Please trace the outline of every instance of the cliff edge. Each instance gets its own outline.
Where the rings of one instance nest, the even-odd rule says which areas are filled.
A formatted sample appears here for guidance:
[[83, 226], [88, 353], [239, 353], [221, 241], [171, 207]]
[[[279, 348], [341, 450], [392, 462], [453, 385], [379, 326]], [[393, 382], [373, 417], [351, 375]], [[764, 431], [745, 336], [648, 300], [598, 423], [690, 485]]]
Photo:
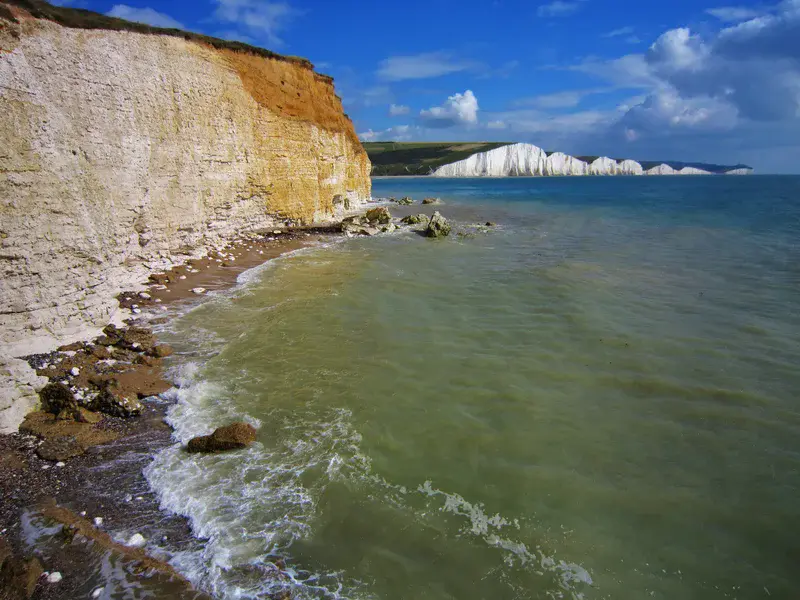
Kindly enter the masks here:
[[316, 73], [307, 61], [178, 31], [160, 31], [91, 13], [54, 7], [37, 0], [0, 0], [0, 221], [0, 356], [17, 356], [42, 351], [92, 335], [112, 318], [118, 307], [115, 295], [145, 279], [148, 272], [205, 252], [236, 232], [266, 228], [287, 220], [310, 222], [327, 219], [345, 204], [357, 205], [370, 196], [370, 164], [329, 77]]

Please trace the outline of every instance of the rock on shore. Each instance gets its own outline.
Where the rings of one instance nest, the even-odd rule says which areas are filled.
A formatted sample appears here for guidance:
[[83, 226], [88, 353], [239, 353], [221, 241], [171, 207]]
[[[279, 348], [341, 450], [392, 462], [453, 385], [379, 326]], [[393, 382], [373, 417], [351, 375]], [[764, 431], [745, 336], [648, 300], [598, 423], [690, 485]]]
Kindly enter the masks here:
[[250, 424], [239, 422], [223, 427], [218, 428], [210, 435], [193, 438], [188, 444], [187, 449], [190, 453], [213, 453], [245, 448], [256, 440], [257, 430]]

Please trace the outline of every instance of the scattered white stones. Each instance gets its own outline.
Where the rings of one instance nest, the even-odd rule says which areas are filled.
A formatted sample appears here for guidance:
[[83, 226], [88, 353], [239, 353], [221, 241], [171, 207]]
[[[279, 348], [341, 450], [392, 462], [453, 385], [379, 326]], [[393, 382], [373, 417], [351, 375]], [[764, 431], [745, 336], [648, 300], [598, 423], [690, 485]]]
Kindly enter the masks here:
[[193, 294], [201, 295], [206, 293], [206, 289], [201, 287], [196, 287], [191, 290]]
[[46, 464], [42, 466], [42, 470], [46, 470], [50, 468], [50, 465]]
[[178, 278], [181, 280], [185, 280], [188, 278], [184, 275], [182, 275]]
[[146, 540], [140, 533], [136, 533], [128, 540], [127, 545], [131, 547], [140, 548], [144, 547], [146, 544]]
[[133, 342], [131, 346], [135, 349], [139, 349], [141, 347], [139, 343], [137, 342]]
[[85, 512], [87, 511], [81, 511], [80, 514], [80, 516], [85, 517], [87, 513]]
[[63, 578], [60, 572], [51, 572], [53, 573], [48, 573], [46, 578], [47, 582], [52, 584], [59, 583]]
[[101, 517], [95, 517], [93, 520], [95, 526], [98, 527], [102, 526], [103, 522], [103, 518]]
[[91, 594], [91, 598], [95, 599], [100, 597], [102, 594], [104, 590], [104, 588], [100, 587], [102, 588], [96, 588]]
[[80, 369], [77, 367], [73, 367], [70, 371], [71, 375], [75, 377], [79, 376], [80, 372]]
[[65, 465], [66, 464], [62, 461], [58, 461], [55, 466], [58, 467], [64, 467]]
[[158, 298], [153, 302], [157, 303], [161, 303], [163, 301], [159, 298]]
[[141, 314], [142, 312], [142, 310], [141, 309], [137, 307], [138, 308], [133, 308], [132, 311], [135, 314]]
[[273, 234], [278, 235], [280, 235], [282, 233], [281, 230], [275, 230], [274, 229]]
[[139, 292], [138, 296], [143, 299], [150, 299], [151, 297], [151, 295], [149, 293], [145, 292]]

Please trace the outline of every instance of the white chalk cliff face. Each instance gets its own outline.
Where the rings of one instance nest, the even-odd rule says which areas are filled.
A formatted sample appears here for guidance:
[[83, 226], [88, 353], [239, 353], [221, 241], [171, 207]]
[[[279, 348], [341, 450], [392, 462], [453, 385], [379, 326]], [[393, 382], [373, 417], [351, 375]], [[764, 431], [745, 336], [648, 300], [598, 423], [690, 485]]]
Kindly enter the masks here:
[[0, 260], [3, 268], [0, 303], [0, 431], [15, 429], [26, 410], [36, 403], [36, 387], [42, 383], [24, 362], [11, 358], [54, 349], [57, 345], [93, 337], [120, 309], [115, 296], [124, 289], [135, 289], [151, 272], [202, 254], [242, 232], [269, 228], [288, 219], [305, 222], [323, 221], [348, 204], [354, 208], [371, 196], [370, 164], [329, 78], [314, 72], [311, 64], [299, 59], [272, 57], [215, 47], [179, 37], [62, 27], [0, 0]]
[[[548, 156], [546, 152], [535, 145], [524, 143], [516, 143], [473, 155], [465, 159], [440, 167], [431, 174], [437, 177], [496, 177], [519, 176], [568, 176], [591, 175], [704, 175], [712, 173], [692, 167], [685, 167], [677, 171], [665, 163], [645, 171], [640, 163], [633, 160], [624, 160], [619, 162], [607, 157], [600, 157], [589, 164], [577, 158], [560, 152], [556, 152]], [[749, 168], [728, 172], [734, 174], [746, 174], [752, 172]]]

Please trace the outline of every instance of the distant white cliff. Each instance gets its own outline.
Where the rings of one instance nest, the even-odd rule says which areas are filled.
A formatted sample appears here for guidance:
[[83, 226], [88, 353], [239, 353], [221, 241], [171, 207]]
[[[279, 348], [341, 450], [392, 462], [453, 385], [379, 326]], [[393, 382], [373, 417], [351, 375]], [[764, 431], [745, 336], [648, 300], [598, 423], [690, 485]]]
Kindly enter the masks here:
[[[525, 143], [516, 143], [473, 155], [467, 158], [438, 168], [431, 175], [437, 177], [480, 177], [614, 175], [700, 175], [713, 174], [708, 171], [692, 167], [687, 167], [677, 170], [666, 164], [662, 164], [645, 171], [640, 163], [632, 160], [624, 160], [619, 162], [607, 157], [599, 157], [590, 164], [577, 158], [560, 152], [556, 152], [548, 156], [544, 150], [534, 145]], [[751, 169], [738, 169], [727, 173], [732, 174], [749, 174]]]
[[737, 168], [739, 169], [734, 169], [730, 170], [725, 173], [727, 175], [749, 175], [753, 173], [753, 169], [749, 168]]

